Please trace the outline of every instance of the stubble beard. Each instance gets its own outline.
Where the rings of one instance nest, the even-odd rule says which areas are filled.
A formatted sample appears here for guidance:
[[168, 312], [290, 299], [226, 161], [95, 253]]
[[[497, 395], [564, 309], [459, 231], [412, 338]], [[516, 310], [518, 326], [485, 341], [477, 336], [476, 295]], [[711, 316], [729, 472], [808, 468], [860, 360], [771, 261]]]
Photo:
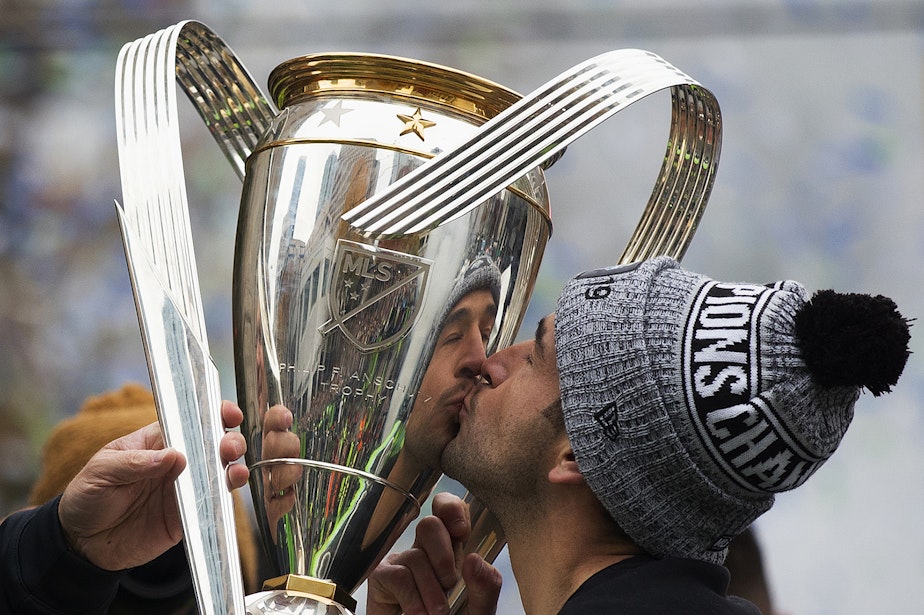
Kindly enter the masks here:
[[498, 517], [504, 527], [522, 520], [527, 511], [536, 511], [540, 480], [537, 453], [545, 444], [534, 439], [535, 433], [526, 433], [518, 441], [518, 447], [503, 446], [499, 440], [473, 429], [475, 418], [480, 410], [491, 410], [480, 407], [480, 401], [476, 395], [470, 398], [466, 420], [469, 424], [461, 428], [455, 438], [448, 443], [443, 452], [441, 463], [445, 474], [459, 482]]

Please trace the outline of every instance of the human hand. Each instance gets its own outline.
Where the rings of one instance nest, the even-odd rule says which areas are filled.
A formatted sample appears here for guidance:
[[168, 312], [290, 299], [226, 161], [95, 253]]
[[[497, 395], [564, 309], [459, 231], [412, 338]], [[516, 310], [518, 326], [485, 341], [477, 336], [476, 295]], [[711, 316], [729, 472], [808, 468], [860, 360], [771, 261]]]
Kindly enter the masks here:
[[[264, 507], [272, 540], [276, 543], [279, 523], [281, 518], [295, 506], [295, 485], [303, 478], [304, 466], [282, 463], [266, 465], [261, 468], [261, 474], [263, 490]], [[290, 410], [281, 405], [275, 405], [266, 412], [263, 418], [263, 436], [262, 445], [263, 461], [270, 461], [274, 459], [300, 457], [301, 442], [298, 436], [291, 430], [294, 418]]]
[[468, 601], [462, 612], [467, 615], [493, 615], [496, 611], [502, 580], [499, 571], [475, 553], [464, 555], [462, 548], [471, 531], [471, 522], [467, 505], [459, 498], [446, 492], [435, 495], [432, 506], [434, 515], [423, 518], [417, 525], [415, 541], [410, 550], [390, 555], [373, 571], [368, 580], [367, 615], [381, 615], [449, 613], [449, 606], [446, 594], [461, 577], [467, 587]]
[[[58, 514], [66, 539], [73, 550], [98, 567], [108, 570], [118, 570], [134, 567], [149, 562], [179, 542], [182, 536], [182, 527], [173, 482], [187, 465], [184, 456], [174, 449], [165, 449], [159, 424], [152, 423], [107, 445], [95, 454], [68, 485], [61, 498]], [[244, 464], [230, 464], [243, 455], [246, 447], [245, 439], [240, 433], [228, 432], [221, 440], [219, 450], [223, 463], [228, 464], [228, 487], [236, 488], [245, 485], [250, 472]], [[225, 401], [221, 409], [225, 428], [237, 427], [243, 420], [242, 412], [235, 404]]]

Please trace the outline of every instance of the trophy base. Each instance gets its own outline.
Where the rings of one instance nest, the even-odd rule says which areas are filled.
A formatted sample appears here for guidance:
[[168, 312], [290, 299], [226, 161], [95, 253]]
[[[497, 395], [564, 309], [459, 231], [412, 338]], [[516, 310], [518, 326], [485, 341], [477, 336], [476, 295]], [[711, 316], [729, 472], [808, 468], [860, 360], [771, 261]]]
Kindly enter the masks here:
[[303, 595], [299, 595], [283, 590], [259, 592], [246, 597], [246, 615], [286, 614], [291, 615], [354, 615], [351, 611], [339, 604], [325, 599]]
[[264, 591], [246, 597], [246, 615], [260, 615], [278, 613], [293, 615], [352, 615], [357, 603], [349, 594], [330, 581], [305, 576], [288, 574], [264, 581]]

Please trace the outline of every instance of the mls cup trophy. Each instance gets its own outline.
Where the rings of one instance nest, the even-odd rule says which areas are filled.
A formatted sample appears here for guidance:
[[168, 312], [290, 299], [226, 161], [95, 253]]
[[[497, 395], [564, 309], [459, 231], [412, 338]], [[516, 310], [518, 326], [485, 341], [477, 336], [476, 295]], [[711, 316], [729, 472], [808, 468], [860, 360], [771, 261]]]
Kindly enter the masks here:
[[[418, 61], [368, 54], [318, 54], [288, 60], [270, 74], [271, 105], [227, 46], [202, 23], [184, 22], [124, 46], [117, 65], [116, 103], [124, 206], [117, 206], [159, 417], [168, 443], [185, 453], [190, 463], [176, 483], [188, 556], [201, 613], [345, 613], [356, 608], [351, 595], [417, 514], [439, 476], [438, 459], [415, 453], [433, 437], [421, 388], [446, 316], [473, 289], [488, 290], [497, 312], [491, 311], [489, 353], [515, 340], [552, 227], [544, 173], [570, 143], [624, 107], [657, 90], [672, 89], [672, 123], [665, 160], [650, 201], [621, 261], [661, 254], [681, 257], [695, 230], [711, 188], [720, 148], [721, 122], [715, 97], [684, 74], [649, 52], [625, 49], [587, 60], [524, 97], [492, 82], [460, 71]], [[278, 574], [258, 593], [244, 598], [230, 505], [216, 446], [222, 434], [218, 374], [209, 356], [190, 229], [177, 125], [175, 90], [180, 84], [243, 181], [234, 263], [233, 306], [235, 370], [255, 510], [264, 547]], [[493, 558], [504, 542], [489, 513], [475, 503], [474, 533], [468, 548]], [[465, 602], [461, 585], [450, 596], [456, 608]]]

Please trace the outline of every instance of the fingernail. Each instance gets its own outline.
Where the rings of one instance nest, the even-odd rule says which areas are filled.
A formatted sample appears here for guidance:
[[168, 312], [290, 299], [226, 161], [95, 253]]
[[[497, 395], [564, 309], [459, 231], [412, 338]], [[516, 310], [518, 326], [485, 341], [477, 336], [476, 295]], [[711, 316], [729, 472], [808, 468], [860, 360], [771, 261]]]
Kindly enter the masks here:
[[454, 535], [463, 532], [467, 532], [469, 528], [469, 524], [466, 519], [462, 518], [458, 518], [451, 523], [453, 532], [450, 532]]

